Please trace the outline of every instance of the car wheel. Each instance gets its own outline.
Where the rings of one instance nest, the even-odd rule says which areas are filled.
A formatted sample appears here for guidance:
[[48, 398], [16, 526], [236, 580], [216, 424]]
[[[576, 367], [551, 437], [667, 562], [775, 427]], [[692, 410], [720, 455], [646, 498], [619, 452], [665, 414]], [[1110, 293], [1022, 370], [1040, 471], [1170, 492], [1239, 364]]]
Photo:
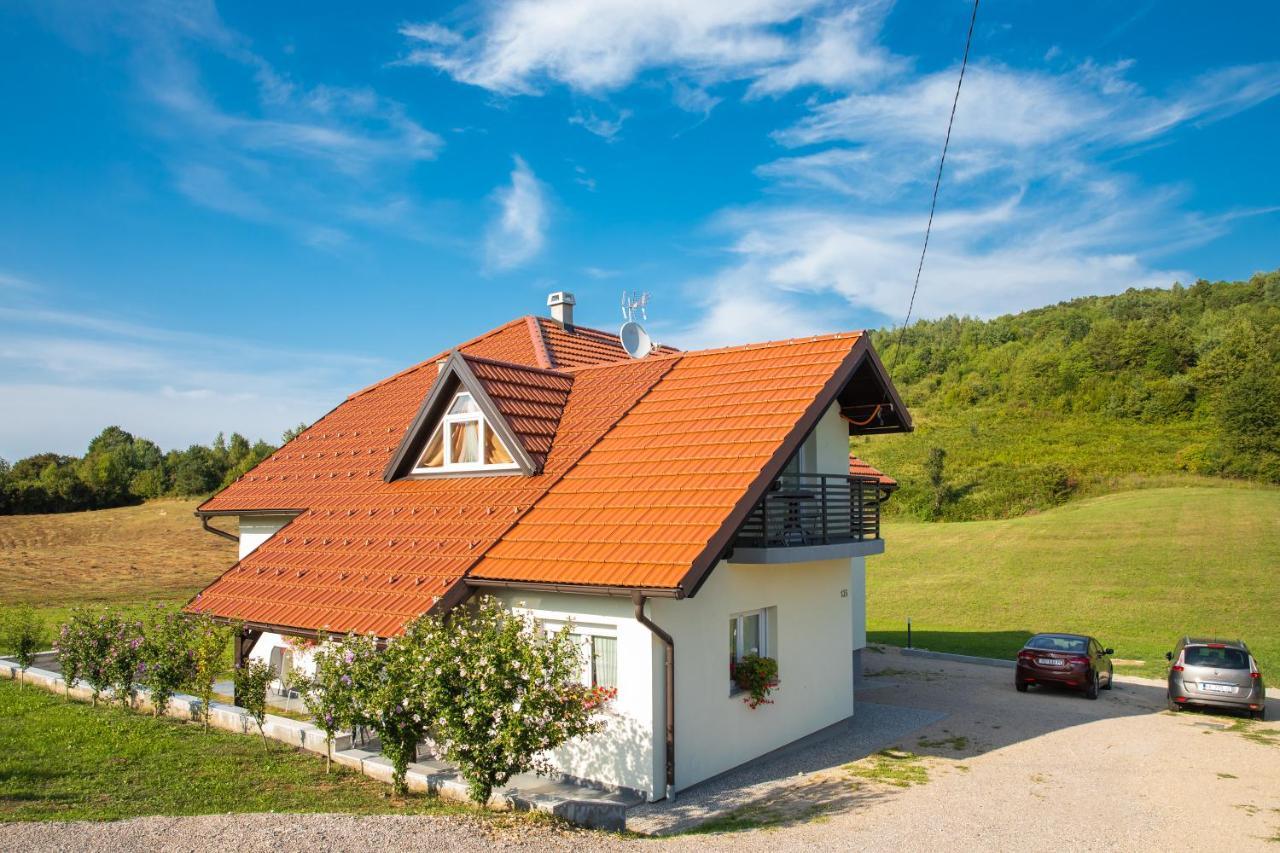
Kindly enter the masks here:
[[1182, 706], [1174, 701], [1171, 697], [1167, 697], [1167, 704], [1168, 710], [1175, 713], [1179, 712], [1182, 708]]
[[1111, 690], [1113, 686], [1114, 676], [1113, 670], [1109, 670], [1108, 677], [1103, 689], [1107, 690]]
[[1265, 707], [1264, 707], [1252, 712], [1251, 716], [1254, 720], [1265, 721], [1266, 717], [1266, 711]]
[[1095, 672], [1091, 681], [1087, 687], [1085, 693], [1086, 698], [1092, 700], [1097, 700], [1099, 693], [1099, 678], [1097, 673]]
[[1028, 689], [1028, 685], [1024, 682], [1020, 681], [1015, 681], [1015, 687], [1017, 691], [1025, 693]]

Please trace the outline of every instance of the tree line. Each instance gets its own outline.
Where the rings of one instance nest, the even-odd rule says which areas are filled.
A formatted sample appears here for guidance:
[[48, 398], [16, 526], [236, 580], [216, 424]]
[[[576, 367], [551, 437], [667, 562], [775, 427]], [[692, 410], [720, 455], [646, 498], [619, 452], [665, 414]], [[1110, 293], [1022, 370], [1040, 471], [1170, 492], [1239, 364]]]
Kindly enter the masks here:
[[[91, 440], [83, 457], [47, 452], [20, 459], [12, 465], [0, 458], [0, 514], [51, 513], [108, 508], [135, 504], [153, 498], [204, 496], [226, 486], [275, 452], [278, 447], [261, 440], [252, 443], [238, 432], [227, 438], [220, 432], [210, 445], [194, 444], [184, 450], [163, 451], [156, 443], [132, 434], [117, 426], [108, 426]], [[285, 432], [282, 442], [290, 441], [304, 426]]]
[[918, 424], [915, 434], [854, 443], [854, 450], [904, 483], [894, 509], [927, 518], [961, 519], [1009, 516], [1059, 503], [1081, 488], [1095, 490], [1129, 476], [1193, 473], [1280, 484], [1280, 270], [1233, 282], [1201, 280], [1189, 286], [1129, 290], [1112, 296], [1088, 297], [987, 320], [952, 316], [914, 323], [901, 337], [895, 329], [876, 332], [875, 343]]

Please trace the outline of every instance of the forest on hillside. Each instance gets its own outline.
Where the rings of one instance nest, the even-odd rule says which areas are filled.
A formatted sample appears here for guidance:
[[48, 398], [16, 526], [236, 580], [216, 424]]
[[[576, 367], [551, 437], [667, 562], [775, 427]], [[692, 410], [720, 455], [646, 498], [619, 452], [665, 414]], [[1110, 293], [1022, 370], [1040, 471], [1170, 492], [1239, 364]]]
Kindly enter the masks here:
[[898, 347], [899, 331], [881, 330], [874, 340], [916, 422], [914, 434], [854, 440], [853, 451], [900, 480], [902, 487], [888, 509], [924, 519], [956, 520], [1009, 517], [1063, 503], [1073, 496], [1139, 485], [1168, 475], [1194, 474], [1280, 484], [1280, 270], [1239, 282], [1207, 282], [1084, 298], [988, 320], [950, 317], [911, 324]]
[[[227, 485], [272, 454], [278, 448], [262, 440], [252, 443], [237, 432], [227, 439], [220, 432], [211, 445], [192, 445], [185, 450], [162, 451], [153, 441], [133, 435], [117, 426], [109, 426], [91, 441], [81, 457], [45, 452], [21, 459], [12, 464], [0, 458], [0, 515], [62, 512], [119, 507], [166, 496], [204, 496]], [[302, 425], [282, 436], [285, 443], [303, 429]]]

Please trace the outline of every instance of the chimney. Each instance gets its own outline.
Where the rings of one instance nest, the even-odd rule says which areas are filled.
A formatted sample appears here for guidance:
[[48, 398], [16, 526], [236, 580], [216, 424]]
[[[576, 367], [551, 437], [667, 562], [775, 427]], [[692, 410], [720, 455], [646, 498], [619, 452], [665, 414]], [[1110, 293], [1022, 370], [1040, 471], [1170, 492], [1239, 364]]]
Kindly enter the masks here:
[[573, 309], [575, 302], [575, 296], [569, 291], [559, 291], [549, 294], [547, 301], [552, 319], [569, 331], [573, 329]]

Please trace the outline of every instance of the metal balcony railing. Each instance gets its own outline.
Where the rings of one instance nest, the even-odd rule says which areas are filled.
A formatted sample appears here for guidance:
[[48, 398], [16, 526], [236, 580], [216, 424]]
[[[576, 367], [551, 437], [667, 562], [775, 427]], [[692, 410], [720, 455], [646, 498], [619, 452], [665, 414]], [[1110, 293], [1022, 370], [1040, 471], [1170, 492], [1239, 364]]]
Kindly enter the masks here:
[[880, 535], [880, 492], [877, 480], [845, 474], [782, 474], [774, 483], [752, 510], [735, 538], [734, 546], [746, 548], [777, 548], [826, 545], [878, 539]]

